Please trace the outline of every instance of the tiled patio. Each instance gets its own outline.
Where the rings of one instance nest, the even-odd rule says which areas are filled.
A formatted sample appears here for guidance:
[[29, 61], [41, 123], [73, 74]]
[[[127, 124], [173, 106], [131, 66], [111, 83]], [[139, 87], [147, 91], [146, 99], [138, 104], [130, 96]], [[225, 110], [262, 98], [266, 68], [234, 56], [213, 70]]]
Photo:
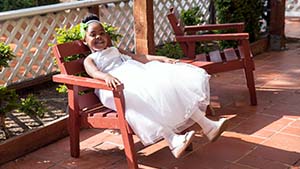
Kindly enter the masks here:
[[[193, 143], [194, 150], [186, 153], [180, 160], [173, 157], [163, 141], [148, 147], [143, 147], [140, 142], [136, 138], [136, 148], [138, 152], [139, 167], [146, 169], [162, 168], [169, 169], [220, 169], [224, 168], [233, 169], [275, 169], [300, 168], [300, 77], [300, 41], [296, 41], [287, 44], [288, 50], [282, 51], [264, 53], [255, 57], [256, 71], [255, 71], [258, 102], [258, 106], [249, 106], [249, 101], [247, 89], [245, 83], [243, 71], [239, 70], [226, 73], [219, 74], [212, 77], [211, 82], [212, 104], [218, 114], [213, 118], [225, 117], [230, 118], [230, 123], [229, 127], [216, 143], [210, 143], [202, 134], [201, 129], [196, 126], [193, 128], [197, 131], [196, 138]], [[1, 169], [65, 169], [73, 168], [86, 169], [125, 169], [127, 165], [122, 148], [120, 135], [115, 131], [90, 129], [81, 131], [81, 157], [78, 159], [70, 158], [69, 153], [68, 138], [65, 138], [9, 163], [0, 166]]]

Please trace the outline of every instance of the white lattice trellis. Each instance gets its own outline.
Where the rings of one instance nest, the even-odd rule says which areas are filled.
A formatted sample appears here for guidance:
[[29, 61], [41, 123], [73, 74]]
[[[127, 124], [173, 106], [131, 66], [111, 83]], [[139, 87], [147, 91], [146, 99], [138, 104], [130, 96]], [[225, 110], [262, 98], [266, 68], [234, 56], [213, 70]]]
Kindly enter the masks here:
[[196, 6], [200, 7], [201, 11], [204, 16], [204, 20], [208, 21], [209, 17], [209, 5], [210, 1], [208, 0], [191, 0], [187, 1], [179, 0], [171, 0], [173, 1], [167, 0], [155, 0], [154, 3], [154, 10], [155, 38], [155, 44], [158, 45], [162, 44], [166, 42], [174, 41], [174, 37], [173, 34], [172, 29], [166, 16], [167, 16], [170, 7], [173, 7], [179, 12], [183, 11], [181, 10], [186, 10]]
[[290, 17], [298, 17], [299, 19], [300, 15], [300, 1], [298, 0], [287, 0], [286, 3], [286, 7], [285, 16]]
[[121, 40], [120, 39], [119, 47], [125, 49], [125, 50], [134, 51], [134, 22], [132, 6], [133, 6], [133, 1], [128, 1], [130, 2], [111, 3], [103, 5], [100, 6], [100, 20], [108, 23], [119, 28], [118, 33], [122, 34], [123, 36]]
[[7, 84], [9, 84], [27, 80], [29, 78], [35, 78], [39, 76], [48, 74], [56, 70], [54, 63], [52, 60], [51, 49], [48, 44], [52, 42], [54, 44], [53, 36], [55, 33], [55, 28], [58, 27], [68, 26], [69, 27], [75, 25], [80, 22], [81, 18], [88, 12], [87, 8], [83, 9], [71, 9], [71, 10], [54, 13], [48, 13], [42, 16], [38, 15], [30, 17], [26, 17], [15, 20], [10, 20], [6, 21], [1, 24], [2, 28], [1, 29], [0, 35], [6, 43], [13, 47], [13, 52], [17, 55], [16, 59], [12, 62], [10, 67], [3, 70], [0, 75], [0, 79]]
[[[0, 85], [9, 85], [33, 79], [42, 76], [48, 75], [58, 70], [52, 58], [51, 47], [48, 46], [49, 43], [55, 43], [53, 37], [56, 28], [65, 26], [68, 28], [79, 23], [83, 17], [87, 14], [88, 8], [95, 5], [99, 5], [100, 13], [100, 19], [117, 27], [119, 27], [119, 31], [123, 36], [120, 42], [119, 47], [132, 51], [135, 49], [134, 35], [133, 0], [128, 1], [116, 0], [88, 0], [47, 6], [14, 11], [10, 12], [0, 13], [0, 40], [11, 46], [17, 58], [12, 61], [9, 68], [4, 68], [0, 74]], [[206, 19], [209, 15], [207, 1], [203, 0], [193, 0], [189, 1], [175, 0], [154, 0], [154, 4], [155, 44], [158, 45], [173, 40], [173, 33], [166, 16], [170, 7], [174, 6], [178, 11], [185, 10], [191, 7], [198, 6], [202, 9]]]

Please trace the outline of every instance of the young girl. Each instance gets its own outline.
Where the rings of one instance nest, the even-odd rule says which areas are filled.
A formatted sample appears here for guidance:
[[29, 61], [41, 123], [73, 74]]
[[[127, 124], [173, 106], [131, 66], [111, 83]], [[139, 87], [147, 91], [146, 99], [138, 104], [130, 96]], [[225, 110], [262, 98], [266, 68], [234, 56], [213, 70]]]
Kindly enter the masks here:
[[[144, 145], [152, 144], [161, 139], [165, 139], [174, 156], [177, 158], [183, 153], [185, 149], [191, 142], [194, 136], [194, 130], [181, 135], [177, 134], [190, 126], [195, 122], [199, 124], [210, 141], [215, 141], [225, 129], [226, 123], [226, 119], [221, 119], [218, 121], [213, 121], [205, 117], [205, 112], [210, 99], [209, 90], [209, 76], [205, 70], [188, 64], [180, 63], [176, 60], [161, 56], [145, 55], [136, 55], [113, 47], [109, 37], [104, 30], [97, 16], [91, 15], [85, 18], [81, 24], [81, 32], [84, 41], [89, 47], [92, 52], [84, 61], [84, 65], [87, 72], [93, 78], [105, 80], [107, 85], [114, 88], [118, 85], [124, 83], [125, 111], [125, 116], [128, 123]], [[112, 92], [103, 90], [96, 90], [95, 92], [100, 99], [104, 106], [115, 110]]]

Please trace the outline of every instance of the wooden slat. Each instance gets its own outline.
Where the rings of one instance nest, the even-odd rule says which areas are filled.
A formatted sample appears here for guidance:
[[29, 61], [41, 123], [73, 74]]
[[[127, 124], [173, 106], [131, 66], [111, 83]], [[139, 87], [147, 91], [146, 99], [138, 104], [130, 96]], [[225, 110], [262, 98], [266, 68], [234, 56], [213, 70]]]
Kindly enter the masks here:
[[238, 58], [241, 59], [241, 55], [239, 49], [235, 48], [235, 53], [236, 53]]
[[214, 62], [200, 61], [195, 61], [188, 63], [198, 67], [207, 67], [205, 66], [216, 64]]
[[118, 116], [117, 112], [113, 111], [108, 113], [107, 112], [106, 117], [118, 117]]
[[178, 20], [174, 12], [174, 10], [175, 9], [171, 8], [169, 14], [167, 14], [167, 17], [176, 35], [183, 35], [184, 33], [182, 28], [179, 22], [178, 21]]
[[237, 55], [234, 49], [232, 48], [227, 48], [229, 49], [224, 49], [224, 55], [226, 59], [226, 61], [229, 61], [239, 59], [237, 56]]
[[65, 73], [71, 75], [75, 75], [79, 73], [85, 72], [85, 70], [83, 64], [84, 58], [80, 58], [82, 59], [74, 60], [69, 62], [65, 62], [60, 66], [63, 66], [64, 67], [66, 71]]
[[207, 54], [198, 54], [195, 56], [195, 60], [198, 61], [208, 61], [208, 60], [207, 56], [208, 58]]
[[99, 105], [100, 101], [98, 97], [93, 93], [95, 92], [92, 92], [79, 96], [79, 107], [81, 110], [84, 109], [89, 109], [95, 107], [97, 106], [95, 105]]
[[217, 51], [213, 51], [209, 52], [209, 57], [211, 62], [217, 62], [215, 63], [222, 62], [223, 62], [223, 59], [222, 58], [219, 50], [215, 50]]
[[239, 69], [242, 69], [244, 65], [242, 64], [244, 64], [242, 60], [232, 60], [234, 61], [224, 62], [218, 62], [220, 63], [211, 62], [211, 64], [207, 64], [202, 66], [201, 67], [206, 70], [209, 74], [211, 74], [223, 72]]
[[[58, 74], [53, 76], [53, 81], [56, 82], [60, 83], [64, 83], [68, 85], [84, 86], [92, 88], [96, 88], [108, 90], [114, 90], [113, 88], [107, 86], [104, 80], [90, 78], [77, 76], [71, 75], [62, 74]], [[122, 83], [120, 86], [119, 84], [115, 90], [119, 91], [121, 91], [124, 89], [124, 85]]]
[[82, 117], [80, 123], [82, 127], [89, 128], [109, 128], [116, 129], [120, 128], [117, 118], [111, 118], [95, 116], [90, 117], [86, 116], [84, 117]]
[[54, 48], [55, 51], [56, 49], [59, 54], [57, 57], [62, 60], [63, 58], [67, 56], [71, 56], [73, 55], [86, 53], [90, 51], [88, 47], [85, 45], [84, 45], [82, 41], [78, 40], [74, 41], [62, 44], [56, 45]]
[[240, 57], [243, 58], [245, 57], [243, 51], [243, 47], [242, 46], [238, 46], [238, 50], [240, 54]]
[[106, 117], [107, 114], [113, 112], [114, 112], [114, 111], [103, 106], [101, 106], [99, 107], [94, 109], [88, 110], [85, 112], [84, 113], [84, 114], [88, 114], [88, 116], [104, 117]]
[[225, 23], [223, 24], [213, 24], [197, 25], [185, 26], [185, 28], [184, 30], [188, 32], [195, 32], [203, 30], [219, 30], [234, 29], [238, 32], [242, 32], [244, 29], [244, 23]]

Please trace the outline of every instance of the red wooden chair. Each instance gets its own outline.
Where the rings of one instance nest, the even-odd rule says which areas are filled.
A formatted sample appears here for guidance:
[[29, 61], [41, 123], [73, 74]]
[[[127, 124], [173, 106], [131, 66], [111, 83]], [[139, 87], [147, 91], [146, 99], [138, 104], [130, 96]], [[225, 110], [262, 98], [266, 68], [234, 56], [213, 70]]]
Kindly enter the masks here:
[[[249, 37], [248, 33], [243, 33], [244, 27], [244, 23], [220, 24], [194, 25], [195, 26], [184, 26], [179, 20], [176, 16], [175, 11], [172, 7], [167, 16], [170, 23], [173, 29], [175, 36], [176, 41], [179, 43], [186, 57], [180, 61], [188, 63], [204, 68], [209, 74], [224, 72], [239, 69], [244, 69], [244, 71], [250, 96], [251, 105], [257, 105], [257, 101], [256, 94], [253, 72], [255, 68], [250, 49], [249, 42]], [[217, 41], [221, 40], [233, 40], [238, 42], [238, 46], [236, 49], [230, 48], [222, 51], [218, 50], [210, 52], [207, 54], [200, 54], [196, 55], [195, 52], [196, 42]], [[214, 34], [205, 34], [199, 35], [195, 32], [201, 31], [224, 30], [227, 29], [234, 29], [238, 33]]]
[[[79, 133], [81, 128], [107, 128], [120, 129], [123, 141], [125, 152], [128, 164], [128, 168], [133, 169], [138, 169], [134, 147], [133, 136], [132, 138], [133, 133], [125, 119], [124, 110], [124, 106], [123, 85], [121, 85], [115, 90], [106, 86], [104, 81], [95, 79], [88, 77], [76, 76], [79, 74], [85, 72], [83, 64], [83, 58], [74, 61], [66, 62], [64, 58], [77, 54], [86, 54], [90, 52], [89, 48], [84, 45], [81, 41], [76, 41], [54, 46], [53, 51], [60, 69], [61, 73], [53, 76], [53, 81], [66, 84], [68, 89], [69, 128], [71, 155], [73, 157], [79, 157], [80, 153], [79, 142]], [[97, 88], [113, 91], [114, 99], [116, 105], [117, 111], [113, 111], [102, 106], [99, 100], [93, 91], [86, 89]]]

